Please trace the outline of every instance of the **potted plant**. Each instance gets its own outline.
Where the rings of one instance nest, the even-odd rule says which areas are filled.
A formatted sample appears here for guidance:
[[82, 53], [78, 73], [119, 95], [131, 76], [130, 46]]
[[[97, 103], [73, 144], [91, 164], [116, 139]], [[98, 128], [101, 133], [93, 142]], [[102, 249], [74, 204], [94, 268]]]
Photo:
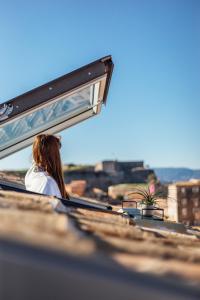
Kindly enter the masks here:
[[153, 190], [148, 186], [147, 188], [136, 188], [128, 195], [130, 196], [137, 199], [139, 198], [141, 206], [141, 209], [143, 209], [143, 216], [145, 216], [152, 217], [154, 212], [155, 207], [156, 209], [157, 200], [160, 196], [161, 195], [160, 193], [155, 191], [156, 190], [151, 191]]

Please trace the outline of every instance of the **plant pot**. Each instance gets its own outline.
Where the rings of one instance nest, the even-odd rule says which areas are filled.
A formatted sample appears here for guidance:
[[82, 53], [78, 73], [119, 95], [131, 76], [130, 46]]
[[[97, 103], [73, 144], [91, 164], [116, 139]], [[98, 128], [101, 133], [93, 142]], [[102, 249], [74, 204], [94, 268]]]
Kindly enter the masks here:
[[152, 217], [154, 214], [154, 210], [155, 206], [154, 205], [150, 205], [142, 204], [143, 214], [143, 216], [150, 217]]

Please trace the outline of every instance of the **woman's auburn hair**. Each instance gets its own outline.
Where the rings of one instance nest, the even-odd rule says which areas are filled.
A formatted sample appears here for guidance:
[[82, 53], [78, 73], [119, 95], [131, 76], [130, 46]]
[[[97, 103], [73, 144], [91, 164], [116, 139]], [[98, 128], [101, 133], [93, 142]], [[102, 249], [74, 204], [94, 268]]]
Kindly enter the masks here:
[[63, 198], [68, 198], [69, 200], [69, 197], [66, 191], [64, 181], [61, 161], [60, 154], [60, 149], [61, 145], [60, 140], [59, 138], [53, 135], [45, 134], [41, 134], [37, 136], [36, 136], [34, 141], [33, 144], [33, 158], [36, 165], [40, 167], [45, 171], [55, 180], [58, 185], [61, 194]]

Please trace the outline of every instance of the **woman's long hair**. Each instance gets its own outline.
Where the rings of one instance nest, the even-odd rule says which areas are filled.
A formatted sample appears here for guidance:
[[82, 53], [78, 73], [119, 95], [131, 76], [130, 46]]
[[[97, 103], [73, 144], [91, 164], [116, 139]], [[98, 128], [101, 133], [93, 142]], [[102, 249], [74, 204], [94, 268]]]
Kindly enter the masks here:
[[45, 171], [55, 180], [58, 185], [61, 194], [63, 198], [68, 198], [69, 200], [69, 197], [65, 189], [61, 160], [60, 155], [60, 151], [61, 143], [59, 138], [53, 135], [43, 134], [39, 134], [35, 139], [33, 145], [33, 158], [37, 166], [42, 168]]

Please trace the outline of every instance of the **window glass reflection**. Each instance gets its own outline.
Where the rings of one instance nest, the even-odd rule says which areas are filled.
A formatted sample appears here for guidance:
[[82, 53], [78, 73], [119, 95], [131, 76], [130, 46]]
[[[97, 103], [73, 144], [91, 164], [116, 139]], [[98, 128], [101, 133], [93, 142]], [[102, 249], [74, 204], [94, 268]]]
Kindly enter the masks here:
[[83, 89], [78, 92], [57, 100], [57, 101], [37, 110], [38, 111], [30, 112], [29, 114], [11, 122], [0, 127], [0, 151], [10, 146], [31, 136], [47, 129], [80, 113], [90, 108], [93, 104], [93, 86], [90, 86]]

